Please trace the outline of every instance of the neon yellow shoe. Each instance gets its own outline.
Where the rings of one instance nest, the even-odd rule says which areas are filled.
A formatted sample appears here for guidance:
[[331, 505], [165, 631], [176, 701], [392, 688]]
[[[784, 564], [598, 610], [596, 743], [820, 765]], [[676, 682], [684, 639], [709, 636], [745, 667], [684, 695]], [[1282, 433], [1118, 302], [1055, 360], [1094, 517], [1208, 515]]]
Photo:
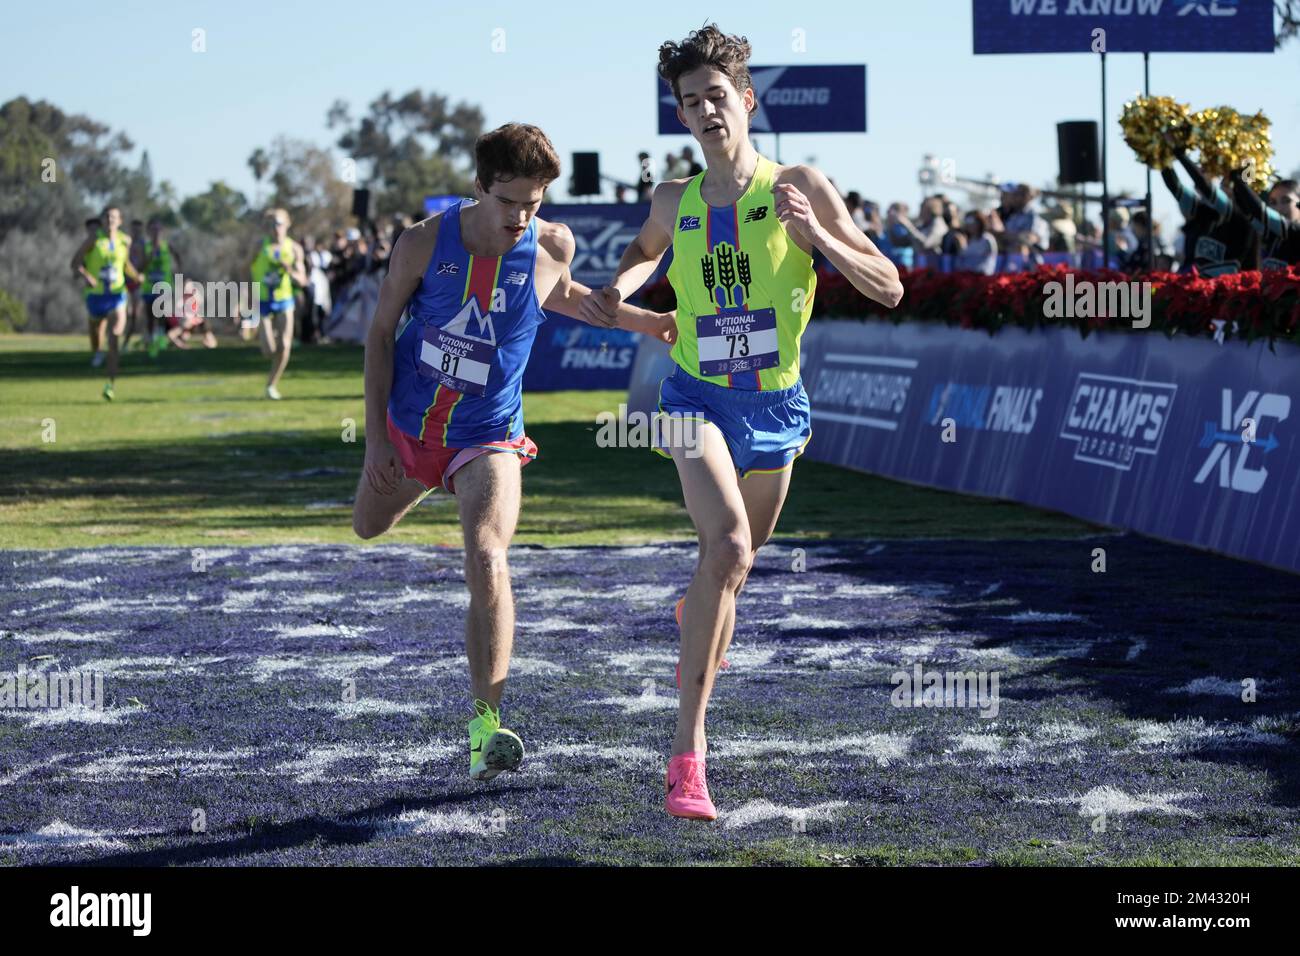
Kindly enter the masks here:
[[110, 401], [114, 401], [114, 387], [112, 382], [110, 382], [105, 384], [102, 394], [104, 399]]
[[470, 775], [473, 780], [487, 781], [504, 771], [516, 770], [523, 760], [525, 752], [521, 739], [513, 732], [500, 726], [500, 714], [484, 701], [477, 698], [474, 702], [477, 717], [468, 724], [470, 740]]

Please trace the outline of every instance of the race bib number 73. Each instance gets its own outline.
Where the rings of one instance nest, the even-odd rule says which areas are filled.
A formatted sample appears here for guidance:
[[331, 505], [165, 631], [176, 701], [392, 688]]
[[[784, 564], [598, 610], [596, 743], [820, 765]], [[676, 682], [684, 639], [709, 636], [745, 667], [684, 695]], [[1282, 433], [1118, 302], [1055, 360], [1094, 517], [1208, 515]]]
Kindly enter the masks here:
[[696, 317], [698, 352], [701, 375], [712, 376], [751, 372], [779, 365], [779, 350], [774, 308], [754, 310], [737, 309]]
[[436, 380], [445, 387], [476, 396], [484, 395], [491, 365], [495, 356], [496, 346], [486, 342], [464, 338], [435, 327], [425, 329], [419, 357], [419, 370], [421, 375]]

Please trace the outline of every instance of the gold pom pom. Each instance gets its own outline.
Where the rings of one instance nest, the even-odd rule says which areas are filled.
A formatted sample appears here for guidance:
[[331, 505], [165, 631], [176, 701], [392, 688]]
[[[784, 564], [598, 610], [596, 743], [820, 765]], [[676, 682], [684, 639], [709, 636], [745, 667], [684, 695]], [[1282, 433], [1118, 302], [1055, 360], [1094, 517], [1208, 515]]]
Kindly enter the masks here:
[[1243, 118], [1242, 129], [1242, 141], [1238, 147], [1246, 160], [1244, 178], [1254, 189], [1261, 190], [1267, 188], [1276, 173], [1272, 164], [1274, 152], [1271, 142], [1271, 124], [1261, 111], [1252, 116]]
[[1141, 97], [1125, 104], [1120, 121], [1125, 140], [1144, 164], [1157, 169], [1167, 169], [1176, 160], [1170, 140], [1181, 148], [1186, 148], [1191, 134], [1190, 107], [1169, 97]]
[[1271, 134], [1271, 123], [1262, 112], [1246, 118], [1230, 107], [1221, 106], [1200, 111], [1192, 115], [1192, 144], [1199, 150], [1201, 167], [1207, 176], [1224, 176], [1235, 170], [1242, 170], [1244, 178], [1255, 188], [1263, 189], [1273, 176]]

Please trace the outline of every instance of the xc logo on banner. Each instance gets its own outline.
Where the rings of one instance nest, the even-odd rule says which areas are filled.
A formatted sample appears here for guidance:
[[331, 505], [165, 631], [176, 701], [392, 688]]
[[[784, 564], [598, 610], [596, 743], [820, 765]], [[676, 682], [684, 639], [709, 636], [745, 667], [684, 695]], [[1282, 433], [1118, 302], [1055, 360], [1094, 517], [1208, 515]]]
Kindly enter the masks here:
[[[1288, 418], [1292, 399], [1287, 395], [1249, 391], [1238, 405], [1233, 404], [1232, 390], [1224, 388], [1222, 395], [1221, 417], [1217, 427], [1213, 420], [1206, 421], [1199, 447], [1211, 450], [1194, 479], [1197, 484], [1204, 483], [1217, 464], [1219, 487], [1250, 494], [1257, 494], [1263, 487], [1269, 472], [1265, 467], [1251, 468], [1245, 465], [1253, 446], [1267, 455], [1280, 445], [1274, 429], [1266, 437], [1259, 434], [1264, 418], [1280, 423]], [[1234, 466], [1231, 462], [1231, 448], [1235, 445], [1241, 446]]]

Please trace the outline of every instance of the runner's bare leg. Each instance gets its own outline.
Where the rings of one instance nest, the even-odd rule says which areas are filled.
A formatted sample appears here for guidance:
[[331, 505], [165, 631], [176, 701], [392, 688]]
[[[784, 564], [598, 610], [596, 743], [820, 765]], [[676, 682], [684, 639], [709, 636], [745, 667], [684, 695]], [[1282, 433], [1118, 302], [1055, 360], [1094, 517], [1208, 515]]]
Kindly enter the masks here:
[[290, 309], [263, 319], [264, 324], [271, 320], [274, 324], [273, 330], [269, 331], [272, 364], [267, 383], [268, 388], [276, 386], [289, 361], [294, 325], [294, 311]]
[[373, 490], [363, 470], [358, 486], [354, 503], [353, 525], [355, 533], [363, 539], [370, 539], [390, 531], [425, 493], [425, 487], [415, 479], [403, 478], [395, 491], [386, 495]]
[[127, 306], [120, 306], [109, 316], [108, 329], [108, 348], [107, 369], [109, 380], [113, 381], [117, 377], [118, 367], [119, 338], [123, 335], [127, 321]]
[[515, 620], [507, 554], [518, 520], [521, 495], [521, 462], [515, 454], [491, 452], [477, 457], [455, 472], [453, 479], [465, 542], [465, 576], [470, 594], [465, 633], [472, 694], [498, 710], [505, 685], [513, 644]]
[[700, 425], [696, 437], [697, 447], [690, 451], [680, 443], [670, 449], [680, 477], [686, 507], [696, 527], [700, 543], [699, 564], [685, 597], [681, 638], [681, 683], [677, 727], [671, 755], [692, 752], [705, 754], [707, 746], [704, 728], [706, 710], [722, 649], [730, 642], [737, 588], [743, 583], [752, 555], [749, 523], [734, 466], [724, 439], [714, 424]]
[[[752, 473], [739, 479], [740, 490], [749, 522], [751, 541], [750, 558], [745, 570], [745, 576], [736, 590], [737, 598], [742, 591], [759, 549], [770, 539], [780, 515], [788, 491], [793, 470], [792, 466], [776, 473]], [[735, 602], [733, 602], [729, 618], [724, 631], [727, 640], [720, 648], [715, 665], [715, 670], [721, 665], [734, 634], [735, 614]]]

